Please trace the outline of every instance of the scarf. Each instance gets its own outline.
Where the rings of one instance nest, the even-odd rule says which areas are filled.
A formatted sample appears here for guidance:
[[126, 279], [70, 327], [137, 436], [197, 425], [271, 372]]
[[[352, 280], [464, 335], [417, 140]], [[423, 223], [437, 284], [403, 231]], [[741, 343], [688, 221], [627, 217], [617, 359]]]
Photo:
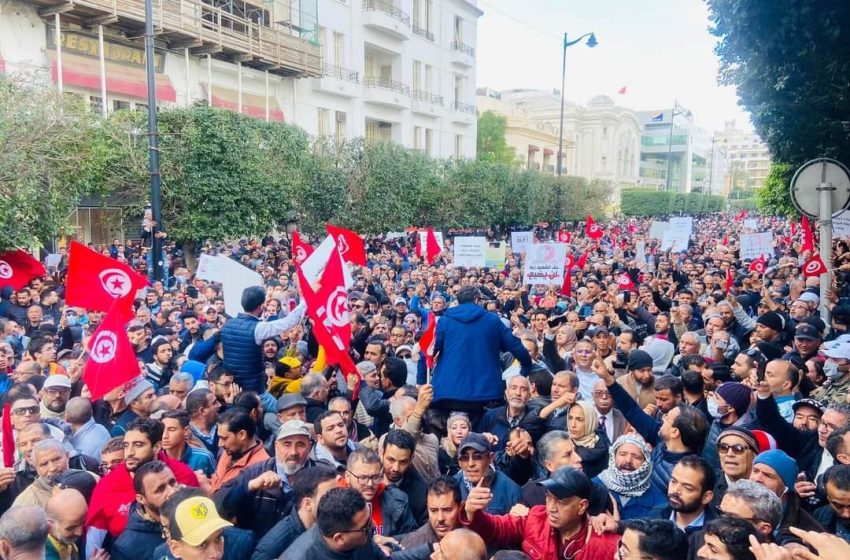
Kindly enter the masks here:
[[[577, 342], [577, 338], [575, 330], [571, 327], [566, 325], [561, 327], [566, 335], [566, 340], [562, 346], [558, 346], [558, 351], [562, 350], [568, 353], [572, 351], [575, 346]], [[562, 354], [561, 357], [565, 357]]]
[[48, 534], [48, 542], [56, 551], [59, 560], [77, 560], [79, 557], [79, 552], [76, 544], [64, 544], [59, 541], [50, 534]]
[[[610, 451], [608, 468], [599, 474], [600, 481], [612, 492], [629, 497], [641, 496], [650, 486], [651, 470], [650, 452], [646, 444], [641, 438], [631, 435], [624, 435], [616, 440]], [[635, 472], [623, 472], [616, 467], [615, 458], [618, 448], [627, 443], [637, 446], [644, 455], [644, 463]]]
[[585, 430], [583, 435], [579, 438], [573, 437], [573, 440], [576, 445], [586, 448], [594, 448], [599, 438], [597, 434], [598, 424], [598, 414], [592, 405], [585, 401], [578, 401], [572, 406], [578, 406], [582, 408], [585, 420]]

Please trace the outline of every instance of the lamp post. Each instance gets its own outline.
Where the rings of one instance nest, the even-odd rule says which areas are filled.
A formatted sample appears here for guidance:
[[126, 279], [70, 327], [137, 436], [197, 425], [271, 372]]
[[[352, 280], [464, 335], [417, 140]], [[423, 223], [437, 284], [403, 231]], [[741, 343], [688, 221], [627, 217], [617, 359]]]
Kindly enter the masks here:
[[152, 217], [154, 224], [151, 230], [152, 247], [153, 281], [165, 280], [163, 272], [162, 238], [157, 235], [162, 229], [161, 219], [160, 174], [155, 76], [154, 69], [153, 0], [145, 0], [145, 46], [148, 110], [149, 161]]
[[690, 118], [692, 114], [691, 111], [677, 110], [679, 107], [679, 103], [674, 101], [674, 105], [671, 111], [671, 115], [670, 130], [668, 138], [668, 153], [666, 186], [666, 190], [670, 191], [672, 187], [672, 139], [674, 126], [675, 116], [684, 114], [686, 117]]
[[567, 33], [564, 33], [563, 46], [562, 71], [561, 97], [560, 102], [560, 116], [559, 139], [559, 145], [557, 159], [557, 176], [560, 177], [563, 172], [563, 126], [564, 122], [565, 84], [566, 56], [567, 48], [576, 44], [588, 36], [587, 46], [591, 48], [595, 47], [598, 43], [593, 32], [584, 35], [572, 41], [568, 41]]

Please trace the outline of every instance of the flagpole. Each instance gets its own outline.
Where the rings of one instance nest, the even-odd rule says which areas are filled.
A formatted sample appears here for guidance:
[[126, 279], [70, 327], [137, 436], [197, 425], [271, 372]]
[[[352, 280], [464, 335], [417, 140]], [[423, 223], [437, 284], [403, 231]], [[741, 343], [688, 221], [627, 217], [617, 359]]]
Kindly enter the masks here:
[[594, 32], [585, 34], [573, 41], [569, 41], [566, 31], [563, 36], [562, 75], [562, 79], [560, 97], [560, 115], [559, 138], [559, 143], [557, 159], [557, 176], [561, 177], [563, 173], [563, 134], [564, 118], [565, 96], [565, 86], [566, 56], [567, 48], [576, 44], [586, 37], [588, 37], [587, 46], [591, 48], [595, 47], [597, 43]]
[[154, 71], [154, 43], [153, 20], [153, 0], [145, 0], [145, 50], [148, 111], [149, 161], [152, 219], [155, 224], [151, 228], [152, 244], [151, 248], [152, 252], [153, 276], [154, 281], [160, 280], [164, 282], [162, 238], [157, 235], [162, 230], [161, 215], [161, 183], [160, 172], [156, 93], [156, 87]]

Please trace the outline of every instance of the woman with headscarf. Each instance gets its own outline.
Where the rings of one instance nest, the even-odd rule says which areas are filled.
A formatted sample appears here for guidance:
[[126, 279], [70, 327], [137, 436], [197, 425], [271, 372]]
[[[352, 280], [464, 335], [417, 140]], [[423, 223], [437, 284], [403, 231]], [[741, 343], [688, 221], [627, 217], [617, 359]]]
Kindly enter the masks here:
[[616, 504], [622, 521], [640, 518], [656, 518], [667, 505], [666, 495], [650, 484], [652, 471], [651, 452], [643, 439], [636, 435], [626, 434], [616, 439], [610, 451], [607, 469], [601, 472], [596, 480], [606, 487]]
[[576, 451], [582, 459], [582, 469], [588, 477], [592, 478], [598, 475], [607, 466], [609, 441], [604, 431], [599, 429], [598, 414], [594, 406], [586, 401], [578, 401], [570, 407], [567, 418], [568, 431], [576, 447]]
[[454, 476], [460, 469], [457, 458], [457, 449], [463, 439], [471, 430], [471, 423], [467, 414], [459, 412], [454, 412], [449, 417], [446, 424], [447, 436], [442, 439], [438, 455], [440, 473], [450, 476]]
[[544, 335], [543, 354], [544, 360], [550, 368], [552, 372], [556, 372], [569, 369], [568, 365], [571, 358], [571, 353], [577, 341], [577, 337], [575, 329], [567, 324], [562, 324], [554, 332], [554, 337], [552, 328]]

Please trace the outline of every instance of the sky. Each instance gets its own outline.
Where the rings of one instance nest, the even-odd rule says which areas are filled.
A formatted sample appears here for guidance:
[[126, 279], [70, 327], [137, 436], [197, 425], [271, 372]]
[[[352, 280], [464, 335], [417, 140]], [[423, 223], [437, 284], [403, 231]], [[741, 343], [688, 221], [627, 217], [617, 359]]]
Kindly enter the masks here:
[[[478, 6], [484, 13], [477, 23], [477, 86], [497, 89], [524, 88], [552, 90], [561, 88], [562, 34], [567, 33], [570, 40], [589, 32], [595, 32], [598, 45], [591, 49], [582, 42], [567, 49], [566, 99], [584, 106], [593, 95], [606, 94], [618, 104], [640, 111], [672, 108], [674, 101], [692, 111], [695, 123], [710, 132], [722, 130], [725, 121], [735, 119], [738, 129], [751, 130], [748, 116], [738, 105], [734, 88], [717, 85], [719, 61], [714, 52], [716, 40], [709, 32], [708, 8], [703, 0], [478, 0]], [[627, 95], [618, 95], [618, 89], [627, 87]]]

